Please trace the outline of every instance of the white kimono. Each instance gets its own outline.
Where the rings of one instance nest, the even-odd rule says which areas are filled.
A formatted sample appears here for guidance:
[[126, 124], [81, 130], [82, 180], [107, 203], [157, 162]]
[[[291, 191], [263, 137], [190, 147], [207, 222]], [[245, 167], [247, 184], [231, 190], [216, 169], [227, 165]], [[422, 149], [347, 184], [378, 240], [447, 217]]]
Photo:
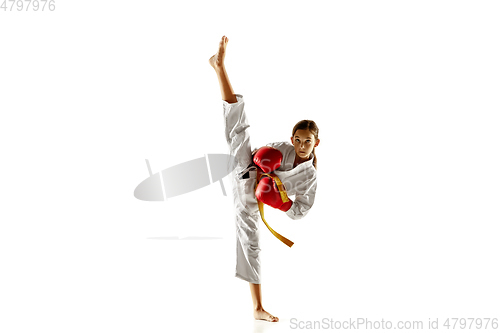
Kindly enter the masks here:
[[[225, 132], [226, 140], [229, 146], [229, 154], [235, 157], [235, 165], [231, 177], [233, 188], [234, 205], [236, 215], [236, 267], [235, 276], [246, 281], [256, 284], [261, 284], [261, 264], [259, 256], [260, 249], [259, 242], [259, 225], [260, 215], [254, 189], [256, 178], [256, 171], [255, 166], [251, 166], [252, 160], [248, 120], [244, 108], [243, 95], [235, 94], [238, 102], [234, 103], [223, 102]], [[285, 213], [288, 217], [295, 220], [303, 218], [311, 208], [314, 202], [316, 187], [316, 170], [312, 164], [314, 156], [312, 154], [309, 160], [300, 164], [294, 168], [295, 152], [293, 144], [285, 142], [276, 142], [266, 145], [281, 150], [283, 157], [281, 166], [274, 172], [280, 179], [285, 186], [288, 195], [293, 202], [292, 207]], [[250, 173], [248, 178], [241, 178], [246, 172]]]

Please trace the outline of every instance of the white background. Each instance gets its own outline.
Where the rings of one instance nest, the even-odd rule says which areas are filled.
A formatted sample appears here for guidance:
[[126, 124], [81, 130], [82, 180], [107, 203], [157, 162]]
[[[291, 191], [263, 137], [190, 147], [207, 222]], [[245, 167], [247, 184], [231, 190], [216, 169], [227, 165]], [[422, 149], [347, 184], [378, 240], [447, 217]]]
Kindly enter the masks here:
[[[453, 317], [498, 317], [500, 308], [499, 233], [500, 165], [499, 96], [500, 80], [500, 7], [497, 1], [254, 1], [250, 2], [218, 1], [56, 1], [56, 11], [0, 11], [0, 138], [1, 142], [0, 277], [0, 332], [192, 332], [199, 330], [230, 332], [292, 332], [291, 321], [340, 320], [363, 318], [374, 321], [423, 320]], [[225, 65], [235, 92], [244, 95], [253, 146], [290, 139], [292, 127], [301, 119], [312, 119], [319, 125], [318, 187], [315, 205], [305, 219], [294, 221], [267, 206], [265, 218], [274, 229], [296, 243], [291, 249], [281, 243], [261, 223], [263, 307], [281, 320], [276, 324], [253, 320], [249, 284], [234, 277], [236, 249], [230, 177], [223, 179], [228, 196], [223, 195], [218, 183], [164, 202], [144, 202], [133, 197], [134, 188], [149, 175], [145, 160], [149, 160], [153, 173], [206, 154], [226, 153], [221, 98], [216, 74], [208, 62], [223, 35], [229, 38]], [[207, 240], [170, 240], [166, 237], [215, 237]]]

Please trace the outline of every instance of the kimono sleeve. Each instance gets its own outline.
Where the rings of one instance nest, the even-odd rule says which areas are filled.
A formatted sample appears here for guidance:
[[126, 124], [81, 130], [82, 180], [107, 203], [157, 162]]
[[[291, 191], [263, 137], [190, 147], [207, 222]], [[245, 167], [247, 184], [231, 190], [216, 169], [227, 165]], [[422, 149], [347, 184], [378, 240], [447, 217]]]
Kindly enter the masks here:
[[317, 185], [316, 176], [315, 176], [309, 180], [301, 186], [301, 190], [297, 192], [293, 201], [292, 205], [288, 211], [286, 211], [286, 215], [293, 220], [297, 220], [302, 218], [306, 216], [308, 212], [312, 207], [314, 202], [316, 191]]
[[[287, 147], [286, 142], [272, 142], [274, 143], [269, 143], [265, 145], [266, 146], [274, 148], [280, 150], [280, 151], [283, 155], [284, 156]], [[256, 151], [264, 146], [261, 147], [259, 147], [255, 148], [252, 152], [252, 155], [254, 155]]]
[[283, 153], [288, 145], [287, 144], [286, 142], [272, 142], [274, 143], [269, 143], [265, 145], [279, 150]]

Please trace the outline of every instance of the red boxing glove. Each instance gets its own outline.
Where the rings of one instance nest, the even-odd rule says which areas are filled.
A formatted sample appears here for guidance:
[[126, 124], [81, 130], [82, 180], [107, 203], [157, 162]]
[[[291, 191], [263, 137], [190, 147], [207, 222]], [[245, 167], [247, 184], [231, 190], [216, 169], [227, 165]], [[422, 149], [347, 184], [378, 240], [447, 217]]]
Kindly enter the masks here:
[[282, 160], [282, 153], [277, 149], [268, 146], [264, 146], [258, 150], [255, 154], [253, 158], [254, 163], [259, 167], [266, 173], [269, 173], [279, 168], [281, 164]]
[[285, 212], [289, 210], [291, 207], [293, 203], [291, 199], [289, 199], [289, 201], [282, 204], [278, 209], [280, 209], [280, 210]]
[[280, 209], [285, 212], [289, 210], [293, 202], [289, 199], [287, 202], [283, 203], [279, 190], [276, 185], [275, 181], [270, 177], [263, 177], [259, 182], [255, 191], [255, 195], [258, 200], [274, 208]]

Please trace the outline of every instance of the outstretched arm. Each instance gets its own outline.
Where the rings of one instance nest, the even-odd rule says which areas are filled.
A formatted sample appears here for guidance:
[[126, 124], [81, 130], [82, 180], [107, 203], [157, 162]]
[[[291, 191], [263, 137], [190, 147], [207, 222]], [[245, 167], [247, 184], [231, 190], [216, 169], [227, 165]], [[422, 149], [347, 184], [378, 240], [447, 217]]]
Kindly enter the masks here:
[[224, 64], [225, 52], [228, 39], [227, 37], [223, 36], [219, 44], [219, 49], [217, 53], [209, 59], [209, 62], [216, 72], [219, 82], [222, 98], [225, 101], [229, 103], [236, 103], [237, 99], [235, 95], [229, 80]]

